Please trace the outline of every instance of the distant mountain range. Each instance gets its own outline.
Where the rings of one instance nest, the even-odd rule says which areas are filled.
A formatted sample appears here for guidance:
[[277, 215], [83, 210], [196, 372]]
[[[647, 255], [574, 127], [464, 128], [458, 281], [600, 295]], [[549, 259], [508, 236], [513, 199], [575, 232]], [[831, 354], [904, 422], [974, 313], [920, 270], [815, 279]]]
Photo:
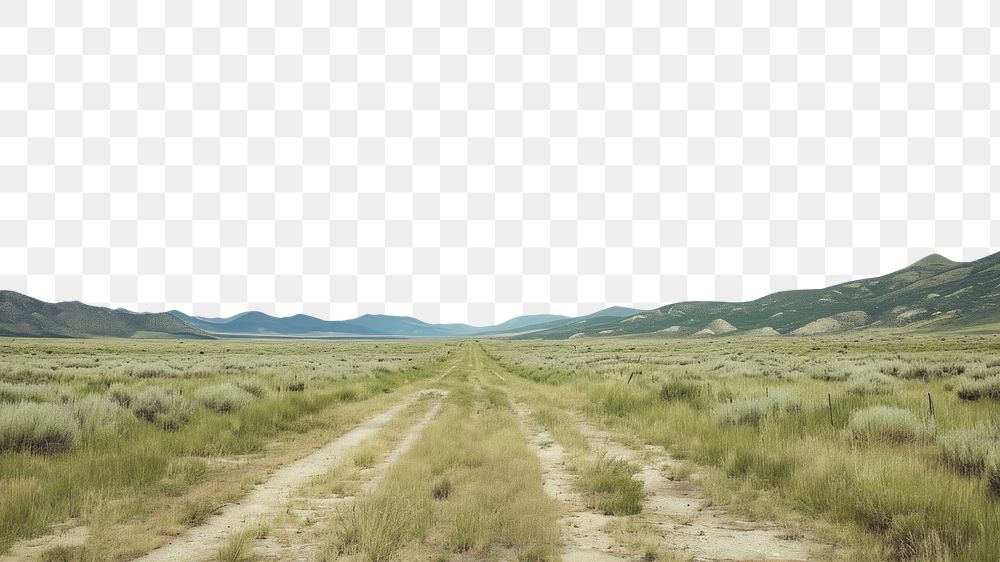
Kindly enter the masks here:
[[361, 338], [394, 337], [490, 337], [562, 339], [580, 337], [638, 336], [675, 337], [812, 335], [873, 328], [889, 328], [922, 331], [971, 329], [1000, 330], [1000, 252], [972, 262], [957, 263], [935, 254], [889, 275], [849, 282], [822, 289], [778, 292], [750, 302], [682, 302], [647, 311], [615, 306], [584, 316], [530, 315], [517, 317], [494, 326], [478, 327], [465, 324], [431, 324], [408, 316], [366, 315], [349, 320], [329, 321], [302, 314], [280, 318], [253, 310], [227, 318], [194, 317], [175, 310], [168, 313], [141, 313], [90, 306], [78, 302], [46, 303], [12, 291], [0, 291], [0, 335], [47, 337], [207, 338], [214, 337], [338, 337]]
[[[275, 317], [259, 312], [249, 312], [226, 318], [207, 318], [190, 316], [177, 311], [168, 312], [191, 326], [217, 336], [310, 337], [460, 337], [494, 335], [512, 335], [535, 329], [545, 329], [554, 328], [579, 319], [564, 316], [552, 315], [532, 315], [520, 316], [494, 326], [478, 327], [465, 324], [432, 324], [407, 316], [376, 315], [370, 314], [344, 321], [329, 321], [302, 314], [289, 317]], [[639, 310], [621, 307], [613, 307], [595, 314], [618, 318], [639, 312]]]
[[48, 303], [11, 291], [0, 291], [0, 336], [50, 337], [71, 338], [104, 337], [135, 338], [208, 338], [212, 336], [167, 313], [136, 313], [121, 309], [112, 309], [92, 306], [77, 302]]
[[778, 292], [750, 302], [682, 302], [620, 318], [597, 318], [565, 324], [514, 337], [558, 339], [587, 336], [736, 336], [815, 335], [874, 328], [889, 328], [912, 331], [938, 331], [977, 328], [984, 330], [1000, 330], [1000, 252], [972, 262], [955, 262], [934, 253], [906, 268], [883, 276], [849, 282], [822, 289]]

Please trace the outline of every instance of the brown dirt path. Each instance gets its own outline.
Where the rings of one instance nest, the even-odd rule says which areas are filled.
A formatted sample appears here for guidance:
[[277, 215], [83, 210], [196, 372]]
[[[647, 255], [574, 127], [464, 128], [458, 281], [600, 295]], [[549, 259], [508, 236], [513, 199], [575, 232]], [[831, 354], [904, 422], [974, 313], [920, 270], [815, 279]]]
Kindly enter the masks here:
[[326, 472], [351, 450], [378, 431], [400, 412], [428, 391], [419, 391], [381, 413], [363, 422], [343, 435], [310, 454], [277, 470], [263, 483], [257, 486], [237, 503], [228, 505], [202, 525], [194, 527], [144, 556], [135, 559], [144, 562], [191, 562], [212, 558], [230, 534], [266, 519], [288, 504], [294, 492], [311, 479]]
[[583, 498], [573, 487], [574, 475], [567, 469], [564, 448], [554, 441], [548, 431], [538, 427], [530, 419], [530, 410], [524, 404], [515, 404], [514, 408], [517, 413], [528, 444], [541, 462], [544, 481], [543, 487], [547, 494], [563, 504], [568, 512], [561, 518], [565, 543], [561, 558], [566, 561], [593, 562], [617, 562], [631, 559], [614, 552], [614, 540], [603, 530], [614, 517], [592, 511], [585, 506]]
[[258, 559], [265, 560], [300, 562], [312, 562], [318, 559], [322, 538], [316, 534], [325, 527], [324, 523], [328, 521], [357, 498], [372, 491], [382, 480], [388, 468], [410, 449], [427, 425], [441, 410], [447, 391], [438, 391], [441, 395], [420, 420], [408, 429], [405, 435], [379, 463], [361, 471], [360, 476], [364, 481], [356, 494], [318, 498], [298, 498], [289, 507], [288, 512], [291, 517], [285, 519], [279, 528], [271, 527], [269, 535], [257, 542], [253, 550]]

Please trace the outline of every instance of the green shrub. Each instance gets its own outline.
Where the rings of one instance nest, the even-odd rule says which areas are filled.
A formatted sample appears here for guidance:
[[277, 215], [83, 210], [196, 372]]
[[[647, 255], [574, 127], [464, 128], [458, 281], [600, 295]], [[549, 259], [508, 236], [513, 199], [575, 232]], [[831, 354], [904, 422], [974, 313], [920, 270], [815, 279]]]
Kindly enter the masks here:
[[27, 402], [11, 405], [0, 405], [0, 451], [14, 452], [54, 453], [71, 449], [80, 435], [79, 426], [68, 408], [52, 404]]
[[992, 368], [985, 367], [981, 365], [977, 365], [966, 370], [965, 376], [974, 379], [983, 379], [992, 377], [1000, 374], [1000, 371]]
[[851, 377], [847, 387], [847, 392], [856, 395], [878, 395], [889, 394], [893, 392], [897, 384], [896, 379], [890, 376], [876, 372], [869, 372], [867, 373], [856, 374]]
[[800, 411], [804, 407], [801, 399], [780, 391], [771, 391], [767, 394], [737, 399], [730, 403], [720, 405], [715, 411], [715, 415], [718, 422], [724, 425], [734, 425], [747, 424], [756, 425], [769, 418]]
[[918, 365], [912, 365], [898, 374], [900, 377], [906, 379], [922, 379], [926, 381], [937, 378], [941, 378], [962, 375], [965, 371], [965, 366], [960, 364], [945, 364], [932, 366]]
[[943, 461], [963, 474], [976, 475], [981, 474], [990, 466], [1000, 462], [1000, 421], [994, 421], [990, 423], [982, 423], [971, 429], [957, 430], [949, 432], [941, 436], [938, 441], [938, 452]]
[[108, 390], [108, 397], [116, 403], [125, 408], [130, 408], [136, 395], [135, 389], [120, 383], [115, 383], [110, 386]]
[[126, 426], [130, 417], [128, 411], [106, 396], [91, 394], [77, 400], [73, 404], [73, 412], [83, 431], [88, 432], [121, 433]]
[[830, 382], [841, 382], [847, 380], [850, 375], [849, 371], [842, 369], [826, 369], [821, 371], [817, 371], [810, 374], [810, 377], [816, 380], [820, 380]]
[[167, 430], [177, 430], [191, 418], [192, 410], [190, 402], [175, 392], [156, 387], [143, 390], [132, 399], [131, 409], [134, 415], [139, 418], [154, 423]]
[[705, 397], [707, 389], [706, 384], [699, 381], [672, 379], [662, 385], [659, 393], [660, 399], [668, 402], [675, 401], [681, 401], [696, 404], [702, 401]]
[[995, 375], [990, 377], [976, 380], [970, 380], [959, 384], [956, 390], [958, 397], [964, 400], [977, 400], [986, 398], [1000, 402], [1000, 375]]
[[233, 384], [225, 383], [203, 387], [198, 389], [194, 392], [194, 397], [199, 403], [212, 410], [223, 413], [230, 412], [240, 409], [250, 404], [254, 400], [254, 396], [245, 390]]
[[264, 386], [254, 381], [246, 380], [242, 380], [232, 383], [236, 386], [257, 398], [262, 398], [267, 393]]
[[883, 360], [877, 362], [875, 364], [878, 371], [886, 375], [894, 377], [900, 377], [911, 366], [907, 363], [900, 360]]
[[862, 442], [891, 444], [917, 441], [929, 438], [933, 432], [911, 412], [902, 408], [883, 406], [874, 406], [854, 412], [849, 421], [847, 429], [855, 440]]
[[292, 392], [300, 392], [305, 390], [305, 381], [296, 376], [282, 376], [277, 379], [276, 386], [279, 391]]

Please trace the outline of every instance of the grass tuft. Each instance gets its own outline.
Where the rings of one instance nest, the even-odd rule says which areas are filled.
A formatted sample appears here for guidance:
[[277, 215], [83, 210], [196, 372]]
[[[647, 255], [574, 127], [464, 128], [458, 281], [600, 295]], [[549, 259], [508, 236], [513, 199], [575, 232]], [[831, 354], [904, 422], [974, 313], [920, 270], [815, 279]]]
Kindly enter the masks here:
[[633, 465], [621, 459], [602, 456], [594, 462], [584, 466], [578, 479], [578, 485], [585, 493], [589, 507], [595, 508], [609, 515], [632, 515], [640, 512], [645, 495], [642, 482], [632, 478], [638, 469]]
[[436, 500], [445, 500], [451, 495], [452, 487], [451, 481], [447, 478], [441, 478], [433, 485], [431, 492], [432, 497]]
[[348, 514], [343, 526], [338, 532], [335, 538], [335, 543], [339, 552], [347, 554], [359, 554], [363, 560], [370, 562], [385, 562], [391, 559], [399, 543], [406, 538], [418, 534], [424, 524], [426, 507], [407, 500], [403, 493], [386, 490], [358, 501]]
[[259, 525], [234, 533], [229, 536], [225, 545], [217, 552], [216, 557], [217, 562], [250, 562], [256, 558], [252, 551], [253, 541], [266, 537], [266, 529], [263, 525]]

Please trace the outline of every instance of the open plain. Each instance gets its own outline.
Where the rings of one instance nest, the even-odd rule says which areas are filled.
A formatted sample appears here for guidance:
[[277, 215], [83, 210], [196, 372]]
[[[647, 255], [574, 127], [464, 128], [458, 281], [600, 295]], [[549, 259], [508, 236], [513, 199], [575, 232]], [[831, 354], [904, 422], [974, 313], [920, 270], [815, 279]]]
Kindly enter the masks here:
[[992, 335], [903, 335], [873, 331], [863, 335], [681, 339], [465, 340], [379, 341], [0, 339], [0, 560], [376, 560], [996, 560], [1000, 545], [1000, 338]]

